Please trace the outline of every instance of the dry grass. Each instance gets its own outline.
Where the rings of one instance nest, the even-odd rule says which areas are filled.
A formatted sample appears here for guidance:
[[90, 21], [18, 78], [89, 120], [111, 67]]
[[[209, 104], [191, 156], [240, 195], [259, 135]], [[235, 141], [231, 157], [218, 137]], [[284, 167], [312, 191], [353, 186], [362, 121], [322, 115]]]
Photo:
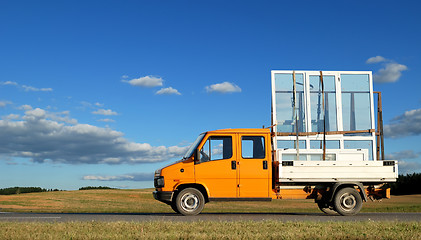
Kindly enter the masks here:
[[0, 206], [3, 211], [30, 212], [62, 212], [71, 213], [80, 212], [84, 213], [89, 212], [93, 213], [104, 212], [109, 213], [114, 212], [118, 213], [125, 212], [148, 212], [149, 209], [153, 209], [154, 212], [165, 212], [166, 208], [166, 204], [160, 204], [153, 199], [150, 188], [147, 190], [94, 190], [72, 191], [33, 193], [14, 195], [0, 196]]
[[[144, 189], [140, 190], [93, 190], [73, 191], [32, 193], [16, 195], [0, 195], [0, 207], [2, 211], [25, 212], [29, 212], [74, 213], [78, 212], [83, 213], [159, 213], [172, 212], [170, 207], [153, 199], [151, 189]], [[283, 213], [302, 212], [320, 212], [313, 200], [274, 200], [270, 202], [213, 202], [206, 204], [204, 212], [211, 212], [215, 213], [224, 212], [260, 212], [264, 213], [273, 212]], [[394, 196], [390, 199], [386, 199], [380, 202], [370, 202], [364, 203], [362, 212], [421, 212], [421, 195], [408, 195], [406, 196]]]
[[[146, 239], [421, 239], [421, 222], [288, 222], [272, 221], [204, 222], [200, 221], [187, 223], [155, 221], [151, 222], [93, 222], [59, 222], [55, 223], [29, 222], [0, 222], [0, 239]], [[153, 199], [150, 188], [145, 190], [94, 190], [35, 193], [5, 196], [0, 196], [0, 205], [3, 211], [38, 212], [123, 213], [149, 213], [172, 212], [170, 207]], [[312, 200], [275, 200], [271, 202], [213, 202], [206, 205], [205, 212], [278, 212], [282, 213], [293, 212], [320, 212]], [[412, 195], [408, 196], [394, 196], [390, 199], [379, 202], [369, 202], [364, 204], [363, 210], [367, 212], [421, 212], [421, 195]]]
[[199, 221], [190, 223], [153, 221], [155, 222], [85, 222], [51, 223], [0, 222], [0, 233], [1, 239], [119, 239], [240, 239], [421, 239], [421, 222], [416, 222], [344, 222], [295, 222], [263, 221], [253, 222], [249, 221], [227, 222], [205, 222]]

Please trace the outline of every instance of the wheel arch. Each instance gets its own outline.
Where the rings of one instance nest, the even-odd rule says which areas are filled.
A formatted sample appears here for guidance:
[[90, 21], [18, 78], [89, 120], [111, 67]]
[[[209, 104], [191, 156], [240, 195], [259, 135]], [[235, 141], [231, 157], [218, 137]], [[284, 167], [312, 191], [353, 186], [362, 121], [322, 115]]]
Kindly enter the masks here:
[[182, 191], [183, 189], [190, 188], [194, 188], [200, 191], [203, 195], [206, 203], [210, 201], [209, 200], [208, 190], [204, 185], [196, 183], [185, 183], [178, 185], [175, 189], [174, 194], [172, 198], [172, 200], [176, 199], [178, 193]]
[[337, 192], [342, 189], [348, 187], [355, 188], [356, 186], [358, 190], [362, 200], [364, 201], [362, 202], [367, 202], [368, 199], [362, 183], [358, 182], [336, 182], [332, 187], [330, 191], [331, 193], [329, 198], [329, 202], [332, 202], [336, 193]]

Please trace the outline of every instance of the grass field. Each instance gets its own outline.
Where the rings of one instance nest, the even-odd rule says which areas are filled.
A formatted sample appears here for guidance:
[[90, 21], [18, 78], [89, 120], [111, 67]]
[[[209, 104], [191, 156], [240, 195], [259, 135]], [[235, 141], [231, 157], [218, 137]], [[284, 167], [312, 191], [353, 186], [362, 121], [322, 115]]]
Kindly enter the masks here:
[[[292, 222], [270, 221], [247, 221], [225, 222], [216, 221], [178, 222], [157, 221], [147, 222], [109, 222], [94, 221], [90, 222], [59, 222], [55, 223], [39, 222], [0, 222], [0, 239], [7, 239], [152, 239], [421, 239], [421, 222], [393, 222], [389, 221], [379, 222]], [[170, 207], [153, 199], [150, 188], [142, 190], [91, 190], [33, 193], [14, 195], [0, 195], [0, 207], [2, 211], [27, 212], [71, 213], [75, 212], [86, 213], [166, 213], [172, 212]], [[276, 212], [280, 213], [301, 212], [320, 212], [313, 200], [275, 200], [271, 202], [213, 202], [206, 204], [204, 212], [260, 212], [265, 213]], [[410, 195], [406, 196], [393, 196], [380, 202], [366, 202], [363, 207], [363, 212], [421, 212], [421, 195]]]
[[[0, 195], [0, 205], [1, 211], [26, 212], [70, 213], [165, 213], [172, 212], [171, 208], [167, 205], [153, 199], [152, 194], [152, 189], [144, 189], [140, 190], [91, 190], [33, 193], [14, 195]], [[281, 213], [304, 212], [320, 212], [313, 200], [274, 200], [270, 202], [213, 202], [206, 204], [204, 212], [220, 213], [235, 212], [260, 212], [265, 213], [276, 212]], [[373, 202], [369, 201], [363, 204], [362, 212], [421, 212], [421, 195], [407, 195], [405, 196], [393, 196], [389, 199]]]
[[344, 222], [292, 222], [264, 221], [252, 222], [248, 221], [228, 222], [204, 222], [200, 221], [188, 223], [154, 221], [156, 222], [81, 222], [59, 223], [30, 223], [0, 222], [0, 233], [1, 239], [119, 239], [232, 239], [421, 239], [421, 222], [416, 222]]

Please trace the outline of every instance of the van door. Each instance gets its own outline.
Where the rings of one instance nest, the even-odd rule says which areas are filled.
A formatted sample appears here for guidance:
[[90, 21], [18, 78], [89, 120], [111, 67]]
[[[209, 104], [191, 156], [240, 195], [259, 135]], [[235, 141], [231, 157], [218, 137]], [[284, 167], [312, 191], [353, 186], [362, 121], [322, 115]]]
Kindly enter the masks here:
[[270, 157], [266, 150], [268, 146], [269, 141], [265, 135], [239, 134], [239, 146], [238, 150], [239, 164], [239, 198], [269, 198], [269, 185], [271, 169], [271, 165]]
[[237, 142], [235, 135], [223, 134], [217, 135], [208, 135], [199, 147], [200, 151], [200, 162], [195, 162], [195, 174], [196, 182], [207, 187], [209, 192], [209, 198], [234, 198], [238, 196], [237, 191], [237, 168], [235, 143]]

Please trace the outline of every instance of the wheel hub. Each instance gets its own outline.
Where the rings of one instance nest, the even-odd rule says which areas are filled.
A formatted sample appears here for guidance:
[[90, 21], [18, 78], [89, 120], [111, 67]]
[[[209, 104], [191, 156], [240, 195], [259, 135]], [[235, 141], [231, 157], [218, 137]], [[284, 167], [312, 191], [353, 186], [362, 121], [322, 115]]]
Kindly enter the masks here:
[[193, 194], [189, 193], [187, 194], [185, 194], [181, 199], [181, 204], [182, 208], [186, 211], [191, 211], [195, 210], [198, 206], [199, 200], [197, 196]]
[[354, 208], [355, 207], [357, 202], [355, 198], [352, 194], [344, 194], [341, 199], [341, 203], [342, 207], [346, 210], [350, 210]]

